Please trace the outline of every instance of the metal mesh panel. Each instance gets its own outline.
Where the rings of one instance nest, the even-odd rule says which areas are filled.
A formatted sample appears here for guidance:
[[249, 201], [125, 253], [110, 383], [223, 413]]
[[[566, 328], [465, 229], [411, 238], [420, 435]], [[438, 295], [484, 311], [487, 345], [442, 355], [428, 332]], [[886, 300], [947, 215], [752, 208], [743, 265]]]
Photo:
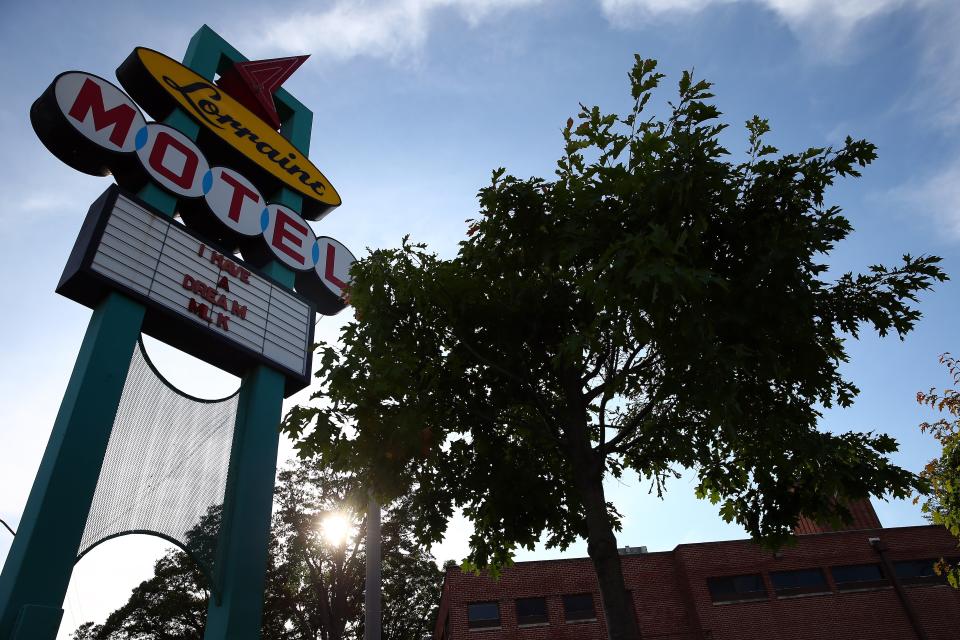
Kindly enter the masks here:
[[104, 540], [124, 534], [138, 532], [156, 534], [182, 546], [208, 575], [212, 577], [238, 402], [238, 392], [221, 400], [209, 401], [197, 399], [180, 392], [159, 375], [147, 357], [141, 341], [134, 351], [80, 547], [80, 557]]

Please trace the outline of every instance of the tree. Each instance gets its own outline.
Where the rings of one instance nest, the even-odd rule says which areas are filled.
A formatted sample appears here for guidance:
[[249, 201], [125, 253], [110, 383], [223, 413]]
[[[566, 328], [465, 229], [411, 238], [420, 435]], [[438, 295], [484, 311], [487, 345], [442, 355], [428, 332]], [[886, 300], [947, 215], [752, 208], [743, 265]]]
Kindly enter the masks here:
[[382, 615], [381, 640], [421, 640], [425, 635], [432, 634], [438, 611], [444, 572], [439, 570], [432, 556], [424, 551], [412, 534], [412, 521], [409, 500], [402, 500], [391, 508], [381, 527], [382, 539]]
[[[350, 477], [330, 473], [314, 464], [306, 463], [281, 472], [275, 493], [277, 503], [271, 542], [271, 566], [268, 572], [268, 584], [265, 602], [264, 627], [270, 627], [275, 638], [306, 638], [321, 640], [341, 640], [360, 637], [357, 632], [362, 613], [364, 574], [364, 560], [361, 531], [355, 530], [340, 541], [325, 540], [322, 530], [324, 518], [332, 514], [345, 514], [356, 526], [358, 519], [347, 505], [351, 487]], [[292, 624], [298, 631], [292, 635], [284, 631]]]
[[74, 634], [74, 640], [202, 640], [208, 597], [205, 578], [186, 554], [180, 551], [170, 551], [156, 562], [153, 577], [143, 582], [134, 589], [127, 603], [112, 613], [102, 625], [93, 626], [91, 622], [81, 626]]
[[734, 164], [719, 140], [724, 130], [708, 84], [684, 72], [667, 120], [647, 116], [644, 110], [662, 77], [654, 61], [638, 58], [629, 76], [633, 109], [624, 117], [585, 107], [563, 128], [564, 150], [554, 180], [517, 179], [499, 168], [478, 195], [480, 208], [454, 258], [443, 259], [405, 237], [400, 249], [375, 250], [353, 266], [350, 299], [357, 316], [342, 330], [340, 346], [322, 345], [315, 403], [293, 408], [285, 419], [284, 430], [299, 441], [299, 453], [355, 473], [383, 500], [409, 493], [422, 543], [440, 541], [453, 510], [459, 506], [476, 527], [466, 565], [494, 568], [508, 562], [517, 547], [532, 548], [543, 534], [547, 545], [562, 547], [584, 537], [597, 574], [611, 639], [637, 638], [615, 544], [620, 514], [604, 496], [603, 477], [634, 469], [661, 493], [665, 479], [687, 467], [700, 476], [696, 494], [719, 505], [720, 514], [769, 544], [784, 543], [800, 513], [819, 520], [848, 520], [845, 500], [887, 494], [904, 497], [919, 483], [915, 475], [887, 461], [897, 442], [885, 434], [818, 432], [819, 407], [848, 406], [859, 390], [838, 371], [847, 358], [843, 340], [867, 328], [904, 337], [921, 315], [915, 308], [918, 293], [945, 279], [936, 257], [905, 257], [898, 267], [871, 266], [867, 273], [827, 280], [826, 256], [852, 229], [837, 207], [824, 204], [825, 191], [838, 177], [855, 176], [876, 157], [873, 144], [848, 138], [839, 149], [817, 148], [783, 155], [763, 141], [769, 124], [756, 116], [748, 122], [748, 158]]
[[[331, 473], [310, 462], [304, 462], [280, 472], [275, 494], [276, 505], [272, 530], [261, 634], [264, 640], [356, 640], [363, 637], [362, 612], [365, 558], [363, 521], [353, 515], [356, 530], [339, 544], [322, 537], [319, 524], [329, 511], [351, 513], [352, 487], [349, 477]], [[136, 587], [127, 603], [112, 613], [101, 626], [86, 622], [73, 633], [74, 640], [202, 640], [210, 591], [207, 580], [187, 554], [174, 549], [156, 562], [154, 576]], [[429, 554], [412, 543], [408, 510], [402, 501], [384, 511], [382, 552], [383, 562], [384, 623], [382, 637], [386, 640], [418, 640], [428, 631], [440, 593], [442, 574]], [[195, 538], [210, 538], [220, 514], [212, 512], [192, 533]]]
[[[948, 388], [939, 393], [933, 387], [927, 392], [917, 392], [917, 402], [935, 409], [940, 412], [946, 411], [951, 418], [942, 417], [934, 422], [923, 422], [920, 426], [921, 432], [930, 432], [941, 446], [941, 454], [927, 464], [919, 476], [930, 484], [930, 492], [922, 506], [923, 512], [935, 523], [943, 525], [960, 541], [960, 390]], [[934, 568], [939, 575], [946, 575], [949, 582], [954, 588], [960, 588], [960, 565], [941, 559]], [[960, 384], [960, 363], [948, 353], [940, 355], [940, 362], [946, 366], [953, 380], [954, 385]]]

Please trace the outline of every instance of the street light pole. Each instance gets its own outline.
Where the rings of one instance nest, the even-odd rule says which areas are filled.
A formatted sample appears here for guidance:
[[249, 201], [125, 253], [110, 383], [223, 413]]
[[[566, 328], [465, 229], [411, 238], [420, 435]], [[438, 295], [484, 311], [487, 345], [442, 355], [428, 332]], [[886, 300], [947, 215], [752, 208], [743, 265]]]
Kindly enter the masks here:
[[365, 640], [381, 640], [381, 545], [380, 506], [371, 495], [368, 505], [366, 541], [366, 570], [365, 593]]

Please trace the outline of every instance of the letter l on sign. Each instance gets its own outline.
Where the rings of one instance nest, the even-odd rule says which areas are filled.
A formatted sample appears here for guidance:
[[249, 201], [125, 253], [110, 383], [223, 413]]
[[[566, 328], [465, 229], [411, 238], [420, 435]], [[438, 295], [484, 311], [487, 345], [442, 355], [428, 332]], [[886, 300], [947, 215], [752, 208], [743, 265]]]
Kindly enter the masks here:
[[330, 282], [338, 287], [342, 291], [347, 287], [347, 283], [339, 279], [334, 273], [336, 257], [336, 247], [332, 244], [328, 244], [327, 246], [324, 277]]

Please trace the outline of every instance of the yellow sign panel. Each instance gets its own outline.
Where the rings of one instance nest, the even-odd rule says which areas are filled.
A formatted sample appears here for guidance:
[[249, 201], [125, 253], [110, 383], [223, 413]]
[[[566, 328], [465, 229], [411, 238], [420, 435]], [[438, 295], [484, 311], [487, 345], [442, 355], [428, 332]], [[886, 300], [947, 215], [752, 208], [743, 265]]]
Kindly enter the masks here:
[[174, 100], [184, 110], [204, 127], [279, 181], [305, 198], [303, 212], [305, 217], [317, 219], [332, 208], [341, 205], [341, 197], [320, 171], [307, 157], [269, 125], [214, 84], [180, 63], [154, 50], [137, 47], [117, 72], [121, 82], [148, 112], [159, 97], [156, 88], [143, 86], [147, 77]]

